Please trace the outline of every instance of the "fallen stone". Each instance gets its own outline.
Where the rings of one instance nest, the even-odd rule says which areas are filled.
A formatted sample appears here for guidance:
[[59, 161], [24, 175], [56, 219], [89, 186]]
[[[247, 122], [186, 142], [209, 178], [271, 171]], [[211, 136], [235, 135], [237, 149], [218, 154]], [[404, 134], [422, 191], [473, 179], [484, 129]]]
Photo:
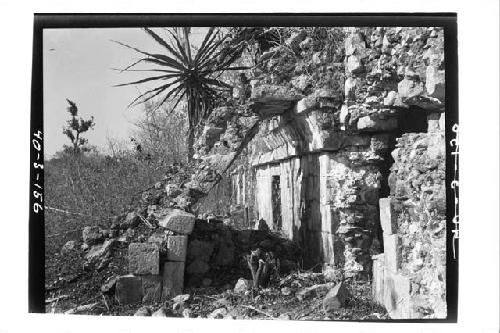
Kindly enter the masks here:
[[337, 310], [344, 306], [345, 306], [347, 299], [351, 297], [349, 291], [343, 282], [341, 282], [331, 289], [327, 294], [323, 300], [323, 310], [328, 311]]
[[188, 240], [188, 236], [167, 236], [167, 260], [172, 261], [185, 261], [187, 252]]
[[167, 184], [165, 187], [165, 192], [167, 196], [171, 197], [175, 197], [182, 193], [182, 192], [178, 187], [176, 184]]
[[141, 278], [136, 276], [129, 275], [119, 277], [116, 283], [116, 290], [115, 294], [118, 301], [121, 305], [130, 304], [140, 303], [143, 297], [142, 280]]
[[208, 318], [215, 319], [223, 319], [228, 313], [228, 312], [226, 308], [220, 308], [215, 310], [208, 315]]
[[165, 262], [163, 268], [163, 299], [170, 299], [182, 293], [184, 285], [184, 262]]
[[323, 284], [320, 284], [309, 287], [301, 290], [294, 295], [301, 301], [305, 300], [312, 297], [319, 297], [325, 295], [333, 286], [334, 288], [334, 283], [327, 283]]
[[172, 299], [173, 302], [178, 302], [183, 303], [187, 302], [190, 298], [190, 294], [180, 294], [182, 295], [178, 295], [173, 298]]
[[71, 253], [73, 251], [75, 251], [77, 246], [78, 246], [78, 242], [74, 240], [69, 240], [71, 241], [66, 242], [61, 249], [60, 253], [63, 255]]
[[88, 226], [83, 229], [82, 236], [84, 243], [88, 244], [89, 245], [94, 245], [99, 243], [104, 240], [105, 236], [101, 231], [99, 227], [95, 226]]
[[131, 243], [128, 249], [129, 271], [130, 273], [140, 275], [150, 275], [148, 274], [156, 275], [160, 273], [159, 264], [159, 251], [158, 246], [154, 244], [144, 243]]
[[141, 220], [139, 216], [136, 212], [131, 212], [127, 214], [123, 222], [120, 223], [120, 228], [124, 230], [128, 229], [129, 228], [134, 228], [138, 226], [140, 224]]
[[234, 288], [234, 293], [240, 294], [244, 294], [247, 290], [251, 289], [252, 285], [252, 281], [243, 278], [239, 278]]
[[140, 308], [134, 313], [134, 316], [151, 316], [151, 309], [148, 307], [144, 306]]
[[194, 316], [194, 315], [190, 309], [184, 309], [182, 312], [182, 316], [185, 318], [193, 318]]
[[168, 312], [166, 308], [166, 307], [163, 306], [160, 308], [152, 314], [152, 317], [166, 317], [168, 316]]
[[195, 221], [195, 216], [182, 210], [178, 209], [172, 209], [163, 217], [159, 221], [159, 225], [167, 229], [175, 232], [181, 234], [186, 235], [191, 233], [193, 229]]
[[142, 276], [142, 280], [143, 296], [142, 302], [145, 304], [152, 304], [160, 302], [162, 299], [162, 285], [163, 277], [160, 275], [145, 275], [147, 276]]
[[85, 256], [85, 259], [89, 262], [96, 262], [100, 260], [102, 260], [106, 257], [109, 256], [115, 244], [115, 239], [111, 239], [104, 242], [104, 243], [100, 245], [96, 245], [92, 246]]
[[291, 316], [288, 314], [282, 314], [276, 319], [281, 320], [291, 320]]

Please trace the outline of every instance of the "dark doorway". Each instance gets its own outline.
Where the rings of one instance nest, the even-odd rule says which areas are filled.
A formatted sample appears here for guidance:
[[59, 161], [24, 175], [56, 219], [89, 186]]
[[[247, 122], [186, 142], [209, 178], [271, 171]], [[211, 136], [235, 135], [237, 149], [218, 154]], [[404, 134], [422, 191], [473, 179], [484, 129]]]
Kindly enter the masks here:
[[272, 176], [272, 189], [271, 198], [272, 202], [273, 222], [273, 230], [282, 230], [282, 223], [281, 200], [280, 175], [277, 176]]

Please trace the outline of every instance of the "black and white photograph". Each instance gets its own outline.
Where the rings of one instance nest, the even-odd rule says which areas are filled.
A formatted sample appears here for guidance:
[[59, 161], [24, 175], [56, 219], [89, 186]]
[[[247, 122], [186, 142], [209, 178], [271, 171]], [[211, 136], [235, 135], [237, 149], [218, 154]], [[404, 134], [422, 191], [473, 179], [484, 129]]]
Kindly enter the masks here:
[[447, 285], [451, 280], [456, 289], [457, 272], [446, 265], [458, 265], [458, 244], [454, 240], [456, 219], [457, 177], [458, 141], [446, 136], [456, 132], [456, 76], [448, 73], [446, 61], [457, 57], [453, 29], [457, 17], [427, 16], [433, 24], [414, 25], [416, 17], [400, 17], [395, 25], [349, 25], [348, 15], [340, 24], [301, 26], [256, 26], [250, 18], [248, 26], [189, 26], [189, 20], [170, 26], [44, 28], [42, 53], [43, 119], [43, 171], [43, 201], [33, 203], [44, 218], [44, 296], [46, 313], [227, 319], [384, 321], [389, 320], [449, 320], [456, 311], [456, 290]]
[[239, 333], [384, 332], [494, 333], [499, 331], [500, 291], [500, 136], [500, 6], [496, 0], [346, 1], [156, 1], [131, 2], [30, 0], [0, 3], [2, 120], [0, 124], [2, 228], [0, 235], [0, 332], [74, 333], [105, 332]]

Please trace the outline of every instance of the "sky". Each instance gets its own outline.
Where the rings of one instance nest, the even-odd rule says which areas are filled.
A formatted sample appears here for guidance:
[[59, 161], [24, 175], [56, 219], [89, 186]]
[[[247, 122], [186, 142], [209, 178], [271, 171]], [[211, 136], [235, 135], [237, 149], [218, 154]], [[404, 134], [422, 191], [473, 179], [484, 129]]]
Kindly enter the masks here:
[[[123, 68], [140, 58], [140, 54], [117, 44], [111, 40], [115, 40], [149, 52], [165, 52], [165, 50], [143, 31], [137, 28], [92, 28], [88, 29], [45, 29], [43, 36], [43, 76], [45, 157], [50, 158], [66, 144], [70, 144], [69, 140], [62, 132], [66, 122], [70, 117], [66, 109], [68, 105], [66, 97], [78, 105], [79, 115], [86, 119], [94, 115], [95, 127], [83, 136], [89, 139], [89, 144], [97, 146], [99, 150], [106, 153], [108, 138], [128, 142], [131, 134], [135, 127], [134, 124], [142, 115], [143, 110], [141, 106], [127, 108], [128, 104], [141, 92], [147, 91], [148, 85], [113, 87], [113, 85], [134, 81], [151, 74], [146, 72], [120, 72], [112, 68]], [[191, 44], [200, 45], [207, 28], [194, 28], [190, 38]], [[158, 33], [162, 33], [161, 29], [154, 29]]]

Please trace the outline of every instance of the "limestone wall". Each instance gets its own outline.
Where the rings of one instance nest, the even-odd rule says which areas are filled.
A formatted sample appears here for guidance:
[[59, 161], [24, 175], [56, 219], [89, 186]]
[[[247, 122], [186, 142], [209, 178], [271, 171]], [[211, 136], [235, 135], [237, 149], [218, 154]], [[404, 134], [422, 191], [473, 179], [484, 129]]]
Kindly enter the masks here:
[[418, 133], [405, 134], [400, 138], [392, 154], [395, 162], [391, 169], [390, 182], [391, 194], [388, 198], [380, 199], [380, 218], [384, 234], [384, 254], [375, 257], [373, 290], [375, 298], [389, 310], [392, 318], [446, 318], [446, 206], [445, 183], [445, 148], [444, 127], [437, 125], [428, 133]]

